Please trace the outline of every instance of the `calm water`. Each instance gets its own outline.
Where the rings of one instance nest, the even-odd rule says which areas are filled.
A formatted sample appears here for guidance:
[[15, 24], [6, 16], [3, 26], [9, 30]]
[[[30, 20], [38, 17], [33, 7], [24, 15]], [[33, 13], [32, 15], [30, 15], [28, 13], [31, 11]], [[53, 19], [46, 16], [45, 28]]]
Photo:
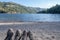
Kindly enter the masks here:
[[58, 21], [59, 23], [60, 19], [60, 14], [0, 14], [0, 21], [45, 21], [43, 22], [47, 21], [49, 22], [56, 21], [54, 22]]
[[[49, 22], [54, 22], [52, 21], [57, 22], [57, 21], [60, 22], [60, 14], [0, 14], [0, 21], [6, 21], [4, 22], [9, 21], [40, 21], [44, 22], [48, 21]], [[57, 24], [53, 23], [51, 24], [46, 25], [48, 24], [46, 24], [42, 25], [44, 24], [39, 25], [41, 24], [33, 25], [0, 25], [0, 30], [5, 30], [11, 28], [17, 28], [15, 29], [20, 28], [22, 29], [27, 28], [25, 29], [30, 28], [30, 26], [33, 30], [33, 28], [36, 29], [42, 28], [43, 29], [48, 28], [46, 29], [53, 30], [59, 30], [60, 32], [60, 23], [55, 23]], [[28, 26], [29, 26], [29, 27], [28, 28]], [[32, 26], [32, 27], [31, 27], [31, 26]]]

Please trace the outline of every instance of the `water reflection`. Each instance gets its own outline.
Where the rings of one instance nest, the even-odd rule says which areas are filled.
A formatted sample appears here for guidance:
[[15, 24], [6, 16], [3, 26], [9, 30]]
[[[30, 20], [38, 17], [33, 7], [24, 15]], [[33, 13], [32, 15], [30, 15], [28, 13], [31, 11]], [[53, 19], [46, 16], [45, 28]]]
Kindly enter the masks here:
[[0, 14], [0, 21], [46, 21], [50, 22], [55, 21], [60, 21], [60, 14]]

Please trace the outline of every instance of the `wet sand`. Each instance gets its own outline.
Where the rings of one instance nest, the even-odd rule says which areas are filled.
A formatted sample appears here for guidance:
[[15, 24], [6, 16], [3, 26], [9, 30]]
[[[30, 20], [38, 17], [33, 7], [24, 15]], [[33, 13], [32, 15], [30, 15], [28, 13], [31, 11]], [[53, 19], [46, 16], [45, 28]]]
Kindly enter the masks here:
[[0, 40], [4, 40], [5, 36], [6, 38], [6, 33], [9, 28], [13, 28], [14, 29], [14, 33], [17, 29], [21, 29], [22, 31], [25, 30], [29, 31], [29, 30], [33, 33], [34, 39], [35, 40], [60, 40], [60, 22], [10, 22], [2, 23], [1, 21], [0, 26]]

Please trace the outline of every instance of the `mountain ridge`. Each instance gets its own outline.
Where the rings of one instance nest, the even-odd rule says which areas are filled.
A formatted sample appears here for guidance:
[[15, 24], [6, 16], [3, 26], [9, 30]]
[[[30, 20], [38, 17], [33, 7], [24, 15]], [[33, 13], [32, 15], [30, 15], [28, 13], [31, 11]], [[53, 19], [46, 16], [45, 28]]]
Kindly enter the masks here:
[[[38, 12], [39, 10], [36, 10], [39, 9], [36, 7], [35, 9], [34, 7], [27, 7], [20, 4], [18, 4], [13, 2], [0, 2], [0, 13], [35, 13]], [[40, 9], [40, 8], [39, 8]]]

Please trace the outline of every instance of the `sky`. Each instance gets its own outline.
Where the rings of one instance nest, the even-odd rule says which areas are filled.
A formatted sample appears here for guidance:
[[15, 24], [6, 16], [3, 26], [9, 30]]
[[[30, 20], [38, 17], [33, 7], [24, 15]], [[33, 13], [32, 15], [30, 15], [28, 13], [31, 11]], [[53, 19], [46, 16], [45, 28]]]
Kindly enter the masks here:
[[2, 2], [14, 2], [28, 7], [28, 6], [31, 7], [36, 7], [45, 8], [49, 8], [56, 5], [56, 4], [60, 4], [60, 0], [0, 0]]

